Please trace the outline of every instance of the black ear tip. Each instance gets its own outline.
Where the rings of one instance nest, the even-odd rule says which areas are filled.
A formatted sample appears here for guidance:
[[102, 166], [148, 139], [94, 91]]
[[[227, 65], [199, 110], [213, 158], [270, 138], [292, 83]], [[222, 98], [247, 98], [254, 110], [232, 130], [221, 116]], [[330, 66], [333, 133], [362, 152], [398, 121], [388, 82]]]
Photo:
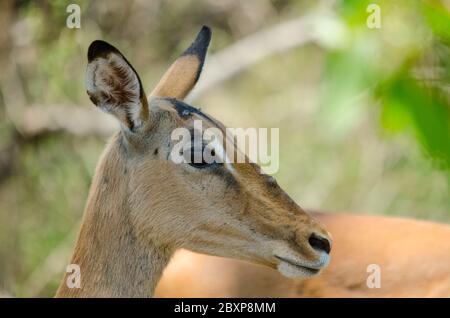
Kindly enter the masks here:
[[199, 36], [201, 36], [209, 40], [208, 41], [208, 42], [210, 41], [212, 33], [211, 29], [208, 26], [204, 25], [203, 25], [198, 35]]
[[100, 40], [94, 40], [90, 45], [88, 49], [88, 61], [90, 62], [96, 58], [99, 57], [106, 57], [109, 53], [114, 52], [119, 52], [115, 47], [104, 41]]
[[209, 44], [211, 39], [212, 33], [211, 29], [208, 26], [204, 25], [203, 25], [196, 38], [194, 42], [195, 43], [200, 43], [198, 44], [203, 45], [207, 48]]
[[208, 26], [204, 25], [201, 29], [197, 35], [196, 39], [194, 41], [190, 46], [183, 54], [184, 55], [196, 55], [198, 56], [200, 60], [204, 60], [211, 38], [212, 33], [211, 30]]

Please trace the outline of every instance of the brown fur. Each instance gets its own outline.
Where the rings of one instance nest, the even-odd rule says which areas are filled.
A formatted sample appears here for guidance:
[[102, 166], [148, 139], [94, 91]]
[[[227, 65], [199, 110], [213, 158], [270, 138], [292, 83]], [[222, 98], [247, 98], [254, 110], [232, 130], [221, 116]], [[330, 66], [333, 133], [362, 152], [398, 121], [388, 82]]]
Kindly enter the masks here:
[[[152, 242], [143, 240], [135, 230], [131, 220], [130, 209], [127, 196], [129, 184], [127, 179], [128, 169], [126, 159], [126, 151], [122, 145], [122, 135], [117, 135], [112, 140], [103, 155], [97, 168], [96, 177], [93, 181], [80, 232], [71, 262], [80, 266], [81, 270], [81, 289], [66, 287], [66, 276], [58, 291], [56, 296], [71, 297], [93, 297], [148, 296], [149, 292], [156, 285], [156, 281], [151, 279], [151, 273], [161, 273], [164, 264], [168, 262], [173, 251], [167, 247], [156, 248]], [[156, 263], [151, 260], [157, 256], [161, 261]]]
[[156, 97], [173, 97], [181, 100], [185, 98], [195, 84], [198, 70], [200, 68], [201, 62], [196, 55], [187, 55], [181, 57], [176, 61], [174, 63], [163, 76], [159, 84], [155, 88], [150, 95]]
[[[195, 254], [187, 251], [178, 252], [166, 270], [156, 292], [156, 297], [450, 297], [450, 227], [446, 225], [408, 219], [362, 215], [357, 215], [319, 213], [313, 215], [333, 233], [334, 244], [329, 267], [319, 276], [306, 280], [291, 280], [268, 268], [234, 260]], [[367, 269], [368, 264], [378, 264], [381, 269], [381, 288], [367, 288], [366, 281], [368, 276]]]
[[[245, 260], [275, 268], [283, 262], [277, 257], [281, 253], [300, 263], [300, 271], [285, 271], [290, 273], [306, 275], [311, 268], [316, 272], [326, 266], [327, 252], [311, 245], [309, 238], [314, 234], [327, 242], [331, 241], [326, 230], [298, 206], [272, 179], [259, 173], [259, 168], [252, 163], [234, 164], [232, 170], [223, 165], [200, 169], [184, 164], [176, 164], [168, 158], [174, 144], [170, 137], [175, 128], [192, 128], [194, 119], [203, 120], [206, 127], [214, 123], [198, 115], [183, 117], [176, 111], [176, 101], [172, 98], [183, 98], [197, 81], [210, 36], [209, 28], [203, 28], [192, 45], [172, 66], [150, 98], [148, 114], [145, 120], [140, 114], [145, 104], [139, 98], [143, 91], [142, 86], [124, 85], [137, 74], [118, 50], [105, 42], [95, 40], [89, 49], [87, 80], [88, 91], [97, 93], [100, 104], [123, 124], [122, 129], [112, 140], [100, 160], [90, 191], [79, 235], [71, 262], [81, 267], [81, 288], [69, 288], [66, 283], [68, 275], [63, 279], [57, 293], [58, 297], [101, 297], [145, 296], [152, 295], [156, 284], [174, 251], [180, 247], [203, 253]], [[130, 94], [135, 103], [111, 104], [107, 96], [112, 94], [119, 96]], [[122, 72], [115, 72], [111, 61], [119, 61]], [[129, 114], [130, 125], [123, 121], [122, 113]], [[116, 85], [101, 85], [111, 81], [124, 83]], [[101, 65], [101, 75], [97, 73], [97, 65]], [[140, 80], [130, 82], [141, 85]]]

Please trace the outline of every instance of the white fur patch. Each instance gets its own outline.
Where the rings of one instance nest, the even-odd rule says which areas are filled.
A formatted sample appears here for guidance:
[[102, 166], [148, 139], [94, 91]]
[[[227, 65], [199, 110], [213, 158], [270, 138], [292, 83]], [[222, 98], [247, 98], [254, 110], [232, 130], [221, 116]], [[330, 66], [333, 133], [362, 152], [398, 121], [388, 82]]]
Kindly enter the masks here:
[[[289, 262], [280, 261], [280, 263], [276, 266], [280, 273], [287, 277], [291, 278], [302, 277], [310, 277], [315, 275], [322, 269], [329, 265], [330, 257], [326, 252], [317, 252], [317, 258], [313, 261], [305, 259], [300, 255], [289, 247], [283, 242], [277, 241], [270, 244], [273, 250], [273, 255], [275, 255], [289, 261]], [[315, 271], [308, 270], [308, 268], [317, 270]]]

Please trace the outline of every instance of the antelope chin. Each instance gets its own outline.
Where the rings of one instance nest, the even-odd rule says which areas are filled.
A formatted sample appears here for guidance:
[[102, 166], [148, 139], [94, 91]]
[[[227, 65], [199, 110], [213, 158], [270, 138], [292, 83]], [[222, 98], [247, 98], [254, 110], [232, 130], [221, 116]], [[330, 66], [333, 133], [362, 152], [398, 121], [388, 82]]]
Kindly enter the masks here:
[[319, 274], [323, 268], [327, 266], [329, 262], [329, 256], [324, 253], [321, 257], [319, 262], [316, 264], [305, 264], [304, 262], [296, 261], [289, 259], [276, 255], [275, 256], [280, 262], [278, 263], [277, 268], [280, 273], [286, 277], [291, 278], [307, 278], [315, 276]]

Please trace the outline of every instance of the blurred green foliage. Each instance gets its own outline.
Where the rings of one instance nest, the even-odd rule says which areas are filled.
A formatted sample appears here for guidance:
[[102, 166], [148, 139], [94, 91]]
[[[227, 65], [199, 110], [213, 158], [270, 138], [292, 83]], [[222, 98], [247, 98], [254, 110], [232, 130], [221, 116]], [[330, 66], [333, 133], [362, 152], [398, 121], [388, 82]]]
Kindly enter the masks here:
[[388, 132], [398, 132], [411, 134], [438, 167], [444, 170], [450, 169], [450, 119], [448, 95], [450, 57], [448, 45], [450, 41], [450, 14], [439, 1], [396, 1], [394, 5], [391, 1], [377, 1], [376, 4], [380, 7], [382, 28], [373, 30], [366, 26], [367, 13], [366, 9], [373, 1], [343, 1], [339, 11], [351, 35], [349, 41], [340, 50], [328, 52], [327, 65], [325, 73], [329, 85], [325, 89], [324, 105], [326, 112], [333, 111], [332, 125], [339, 125], [339, 113], [345, 123], [352, 123], [348, 116], [362, 110], [357, 108], [349, 101], [363, 91], [381, 104], [381, 124]]

